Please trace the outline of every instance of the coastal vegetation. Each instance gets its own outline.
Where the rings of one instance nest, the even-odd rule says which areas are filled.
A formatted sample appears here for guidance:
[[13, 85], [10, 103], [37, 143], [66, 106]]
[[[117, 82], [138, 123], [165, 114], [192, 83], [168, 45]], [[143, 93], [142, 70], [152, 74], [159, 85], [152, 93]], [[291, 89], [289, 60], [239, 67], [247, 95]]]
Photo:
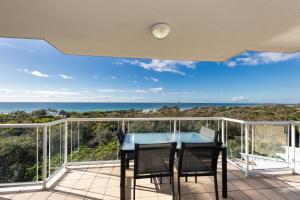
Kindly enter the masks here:
[[[300, 105], [289, 106], [283, 105], [266, 105], [264, 106], [238, 107], [205, 107], [182, 110], [176, 107], [164, 107], [160, 109], [146, 112], [142, 110], [106, 111], [76, 112], [69, 112], [50, 109], [46, 110], [36, 110], [29, 113], [22, 111], [17, 111], [6, 114], [0, 114], [0, 124], [29, 123], [42, 123], [49, 122], [68, 117], [77, 118], [103, 118], [107, 117], [112, 118], [168, 117], [225, 117], [246, 120], [300, 120]], [[42, 130], [30, 128], [2, 128], [0, 131], [0, 183], [17, 182], [41, 180], [42, 170]], [[119, 122], [73, 122], [69, 124], [69, 133], [68, 160], [73, 162], [80, 161], [110, 160], [117, 159], [119, 155], [119, 144], [116, 139], [114, 131], [121, 127]], [[49, 156], [50, 174], [63, 163], [64, 136], [62, 135], [64, 127], [59, 123], [51, 128], [51, 137], [49, 136], [51, 143], [51, 153]], [[228, 156], [232, 158], [239, 157], [242, 150], [240, 144], [240, 134], [241, 128], [240, 124], [227, 123], [228, 141]], [[130, 124], [126, 124], [126, 128], [133, 132], [165, 132], [172, 129], [172, 122], [131, 122]], [[274, 152], [281, 150], [282, 146], [270, 145], [270, 138], [261, 133], [258, 138], [261, 142], [256, 144], [255, 150], [258, 155], [276, 156]], [[220, 124], [216, 121], [202, 122], [187, 121], [180, 124], [181, 131], [198, 131], [201, 126], [207, 126], [216, 130], [220, 128]], [[273, 138], [277, 138], [280, 144], [282, 138], [278, 137], [273, 130]], [[285, 131], [284, 128], [279, 131]], [[261, 131], [258, 127], [257, 131]]]

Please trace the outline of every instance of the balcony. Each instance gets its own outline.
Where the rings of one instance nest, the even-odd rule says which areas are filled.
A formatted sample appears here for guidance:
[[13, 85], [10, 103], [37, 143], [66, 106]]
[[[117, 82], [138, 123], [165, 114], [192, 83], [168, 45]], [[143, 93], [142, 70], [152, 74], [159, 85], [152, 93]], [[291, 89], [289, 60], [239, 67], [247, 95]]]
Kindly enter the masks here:
[[[5, 188], [0, 188], [0, 199], [25, 199], [32, 200], [37, 199], [42, 200], [47, 199], [51, 200], [70, 199], [88, 199], [92, 200], [101, 199], [119, 199], [119, 174], [120, 168], [118, 164], [105, 164], [101, 165], [89, 165], [73, 167], [69, 167], [64, 176], [60, 179], [51, 187], [47, 190], [42, 192], [42, 186], [33, 186]], [[230, 164], [228, 167], [228, 177], [229, 195], [228, 199], [237, 200], [245, 199], [249, 200], [274, 199], [292, 199], [296, 200], [300, 198], [300, 175], [293, 175], [288, 171], [282, 171], [279, 173], [255, 173], [254, 176], [246, 178], [243, 172], [235, 166]], [[198, 177], [198, 181], [196, 184], [193, 178], [189, 178], [187, 183], [182, 178], [182, 199], [189, 199], [193, 200], [200, 199], [207, 200], [214, 199], [214, 193], [213, 182], [211, 178], [203, 177]], [[172, 199], [171, 194], [171, 189], [168, 180], [164, 179], [161, 185], [156, 179], [152, 185], [149, 179], [144, 179], [137, 181], [137, 199]], [[126, 190], [131, 192], [130, 183], [131, 183], [132, 169], [127, 170]], [[127, 199], [131, 199], [132, 193], [128, 192]], [[219, 186], [221, 190], [221, 184]]]
[[[199, 117], [195, 118], [69, 118], [48, 123], [34, 124], [0, 124], [1, 144], [15, 149], [8, 152], [1, 152], [0, 177], [0, 197], [6, 199], [120, 199], [120, 175], [119, 146], [112, 132], [119, 128], [131, 132], [166, 132], [176, 134], [180, 132], [198, 132], [202, 125], [221, 132], [221, 139], [227, 147], [228, 156], [228, 199], [300, 199], [300, 176], [295, 174], [300, 170], [299, 143], [299, 122], [291, 121], [248, 121], [219, 117]], [[194, 182], [193, 178], [189, 178], [188, 182], [182, 181], [182, 191], [184, 199], [214, 199], [212, 179], [206, 177], [198, 178], [198, 183]], [[171, 191], [167, 179], [160, 185], [158, 180], [151, 184], [149, 179], [137, 181], [137, 198], [146, 199], [171, 199]], [[126, 188], [128, 200], [132, 195], [130, 191], [132, 172], [132, 167], [127, 171]], [[20, 155], [18, 148], [20, 143], [25, 144], [26, 155]], [[19, 162], [13, 161], [17, 155]], [[220, 181], [220, 190], [222, 192], [222, 186]]]

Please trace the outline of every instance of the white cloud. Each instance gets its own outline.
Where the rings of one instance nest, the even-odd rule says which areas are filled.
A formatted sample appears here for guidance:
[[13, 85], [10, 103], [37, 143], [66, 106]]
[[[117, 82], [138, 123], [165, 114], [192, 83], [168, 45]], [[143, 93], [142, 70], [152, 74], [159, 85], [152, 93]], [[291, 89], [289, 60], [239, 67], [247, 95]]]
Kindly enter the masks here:
[[293, 59], [300, 58], [300, 53], [285, 53], [267, 52], [262, 52], [258, 53], [246, 53], [242, 54], [236, 58], [233, 59], [224, 63], [230, 67], [234, 67], [237, 65], [252, 65], [269, 64], [276, 63]]
[[125, 63], [121, 61], [117, 61], [112, 64], [119, 65], [123, 65]]
[[237, 63], [233, 61], [228, 61], [230, 62], [226, 62], [226, 65], [229, 67], [234, 68], [237, 64]]
[[192, 91], [169, 91], [162, 94], [165, 96], [172, 95], [176, 96], [177, 95], [185, 95], [193, 93]]
[[94, 96], [90, 97], [87, 97], [87, 99], [95, 100], [99, 100], [104, 99], [112, 98], [112, 96]]
[[63, 75], [65, 74], [60, 74], [59, 77], [62, 77], [60, 78], [68, 80], [73, 79], [71, 76]]
[[0, 88], [0, 93], [5, 93], [6, 94], [14, 92], [12, 91], [14, 90], [8, 89]]
[[62, 90], [64, 91], [48, 90], [25, 90], [25, 93], [28, 94], [32, 94], [43, 97], [58, 97], [65, 96], [63, 97], [70, 96], [74, 96], [81, 95], [81, 93], [79, 92], [70, 91], [66, 91]]
[[233, 97], [232, 100], [234, 102], [252, 102], [255, 100], [252, 98], [241, 96], [235, 96], [237, 97]]
[[142, 89], [138, 89], [133, 91], [133, 92], [140, 93], [157, 93], [162, 91], [164, 89], [162, 87], [158, 87], [156, 88]]
[[101, 89], [97, 90], [97, 92], [110, 93], [157, 93], [163, 91], [163, 88], [161, 87], [156, 87], [154, 88], [140, 89], [130, 90], [126, 90], [110, 89]]
[[97, 75], [93, 75], [92, 77], [96, 79], [96, 78], [100, 77]]
[[117, 92], [117, 90], [113, 89], [100, 89], [96, 91], [100, 92]]
[[118, 77], [114, 76], [109, 77], [112, 79], [116, 79]]
[[152, 92], [156, 92], [154, 93], [160, 92], [164, 89], [162, 87], [158, 87], [156, 88], [150, 88], [149, 91]]
[[165, 94], [169, 95], [179, 95], [181, 93], [177, 92], [169, 92]]
[[137, 81], [133, 81], [134, 84], [137, 84], [139, 82]]
[[144, 79], [153, 81], [154, 82], [158, 82], [159, 80], [157, 78], [144, 76]]
[[43, 73], [35, 70], [34, 71], [30, 71], [27, 69], [23, 69], [24, 72], [28, 74], [30, 74], [34, 76], [47, 78], [50, 76], [48, 75]]
[[122, 60], [123, 62], [128, 63], [132, 65], [138, 66], [148, 70], [151, 70], [159, 72], [169, 72], [178, 74], [185, 75], [185, 73], [181, 71], [180, 72], [180, 67], [192, 68], [196, 68], [195, 67], [196, 62], [192, 61], [183, 61], [167, 60], [163, 60], [153, 59], [149, 61], [151, 62], [145, 62], [138, 60]]
[[108, 101], [114, 101], [119, 99], [108, 95], [100, 95], [90, 96], [88, 95], [88, 91], [70, 91], [65, 89], [57, 90], [33, 90], [29, 89], [29, 90], [18, 89], [14, 90], [8, 89], [0, 89], [0, 102], [7, 101], [7, 102], [11, 101], [20, 102], [31, 102], [35, 101], [46, 102], [67, 102], [65, 101], [74, 102], [91, 102], [95, 101], [95, 102], [103, 100], [103, 102]]

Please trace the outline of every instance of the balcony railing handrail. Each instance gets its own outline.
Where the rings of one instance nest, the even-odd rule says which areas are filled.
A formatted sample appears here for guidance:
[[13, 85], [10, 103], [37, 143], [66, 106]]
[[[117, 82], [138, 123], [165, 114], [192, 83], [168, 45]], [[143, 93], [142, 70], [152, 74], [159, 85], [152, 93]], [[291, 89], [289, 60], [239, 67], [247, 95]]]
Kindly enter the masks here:
[[287, 125], [296, 124], [300, 124], [300, 122], [294, 121], [267, 121], [263, 120], [265, 121], [245, 121], [245, 124], [252, 125]]
[[48, 123], [23, 123], [17, 124], [17, 123], [15, 124], [0, 124], [0, 128], [38, 128], [42, 127], [49, 126]]
[[66, 122], [68, 118], [64, 118], [64, 119], [57, 120], [50, 122], [46, 123], [46, 126], [52, 126]]
[[222, 120], [233, 122], [240, 123], [240, 124], [244, 124], [247, 122], [244, 120], [242, 120], [230, 118], [222, 117]]
[[205, 120], [223, 120], [223, 117], [158, 117], [144, 118], [140, 118], [136, 117], [138, 118], [67, 118], [67, 121], [106, 121], [171, 121], [178, 120], [182, 121]]
[[221, 120], [238, 123], [242, 124], [255, 125], [290, 125], [294, 124], [296, 125], [300, 125], [300, 121], [294, 121], [290, 120], [290, 121], [285, 120], [281, 121], [269, 121], [265, 120], [259, 121], [250, 121], [231, 118], [223, 117], [162, 117], [140, 118], [107, 118], [103, 117], [105, 118], [67, 118], [56, 120], [51, 122], [43, 123], [19, 123], [11, 124], [13, 123], [5, 124], [0, 124], [0, 128], [36, 128], [48, 126], [52, 126], [66, 122], [76, 122], [80, 121], [80, 122], [111, 121], [165, 121], [173, 121], [175, 120], [180, 121], [207, 120], [217, 120], [221, 121]]

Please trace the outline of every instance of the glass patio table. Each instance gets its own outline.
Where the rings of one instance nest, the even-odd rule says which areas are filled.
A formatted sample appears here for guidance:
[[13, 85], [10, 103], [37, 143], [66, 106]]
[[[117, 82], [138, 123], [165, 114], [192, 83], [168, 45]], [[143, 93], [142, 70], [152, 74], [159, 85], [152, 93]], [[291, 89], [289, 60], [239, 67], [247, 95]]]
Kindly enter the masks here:
[[[179, 132], [177, 133], [127, 133], [121, 148], [121, 167], [120, 190], [120, 199], [125, 200], [126, 196], [125, 191], [126, 163], [125, 158], [127, 153], [134, 153], [135, 143], [145, 144], [166, 143], [173, 142], [177, 142], [177, 150], [181, 149], [181, 142], [192, 143], [200, 143], [213, 142], [200, 134], [195, 132]], [[227, 155], [226, 148], [224, 145], [222, 148], [222, 196], [227, 199]]]

